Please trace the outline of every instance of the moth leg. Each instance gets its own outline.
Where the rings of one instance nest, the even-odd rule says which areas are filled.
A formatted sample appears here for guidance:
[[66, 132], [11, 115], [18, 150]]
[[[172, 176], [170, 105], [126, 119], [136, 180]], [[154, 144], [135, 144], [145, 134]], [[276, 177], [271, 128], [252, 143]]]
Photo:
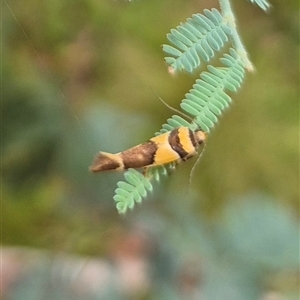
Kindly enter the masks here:
[[[165, 169], [168, 175], [171, 175], [176, 168], [176, 167], [180, 162], [182, 160], [180, 160], [170, 163], [166, 166], [165, 165]], [[148, 166], [143, 168], [142, 175], [147, 178], [151, 178], [152, 176], [151, 169], [156, 167], [154, 166]], [[155, 166], [158, 167], [160, 166]]]
[[167, 171], [168, 175], [172, 175], [172, 174], [175, 170], [178, 165], [179, 165], [180, 161], [175, 161], [177, 162], [173, 162], [172, 165], [171, 163], [167, 169]]

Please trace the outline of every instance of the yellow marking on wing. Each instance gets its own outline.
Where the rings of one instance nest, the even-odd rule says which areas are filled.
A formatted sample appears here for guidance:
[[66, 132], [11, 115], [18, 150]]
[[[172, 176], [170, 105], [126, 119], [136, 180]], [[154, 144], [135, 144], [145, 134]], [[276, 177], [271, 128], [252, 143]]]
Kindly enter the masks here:
[[194, 154], [196, 151], [196, 150], [191, 141], [189, 134], [189, 129], [186, 127], [182, 127], [178, 128], [178, 136], [180, 140], [180, 144], [181, 144], [183, 149], [188, 153], [190, 154]]
[[168, 140], [169, 136], [169, 132], [168, 132], [152, 138], [151, 137], [151, 141], [155, 142], [157, 146], [157, 150], [155, 154], [155, 156], [154, 163], [151, 165], [161, 165], [177, 161], [180, 158], [176, 151], [173, 150], [170, 145]]
[[169, 144], [168, 140], [170, 132], [165, 132], [167, 133], [164, 133], [160, 135], [154, 137], [150, 139], [150, 140], [154, 142], [158, 145], [166, 143], [167, 144]]

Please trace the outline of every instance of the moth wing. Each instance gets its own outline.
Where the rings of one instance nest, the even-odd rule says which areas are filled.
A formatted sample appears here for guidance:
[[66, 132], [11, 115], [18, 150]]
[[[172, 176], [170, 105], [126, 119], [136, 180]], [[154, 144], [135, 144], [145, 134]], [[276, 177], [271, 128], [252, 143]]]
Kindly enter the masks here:
[[153, 138], [150, 140], [157, 144], [157, 150], [155, 154], [154, 163], [153, 161], [153, 166], [162, 165], [177, 161], [181, 158], [180, 157], [177, 152], [173, 150], [169, 143], [167, 134], [165, 134]]

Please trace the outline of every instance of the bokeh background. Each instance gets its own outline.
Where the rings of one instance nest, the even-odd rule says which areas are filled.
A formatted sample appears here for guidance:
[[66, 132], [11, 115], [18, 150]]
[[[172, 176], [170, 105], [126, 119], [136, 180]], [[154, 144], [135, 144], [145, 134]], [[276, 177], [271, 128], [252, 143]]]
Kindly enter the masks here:
[[245, 300], [262, 299], [267, 300], [298, 299], [299, 230], [299, 4], [297, 0], [271, 1], [272, 7], [267, 14], [247, 1], [234, 1], [233, 5], [241, 35], [256, 69], [256, 73], [248, 74], [240, 92], [232, 96], [233, 102], [211, 134], [204, 154], [188, 190], [188, 178], [194, 159], [181, 165], [170, 176], [163, 179], [148, 198], [124, 216], [118, 215], [113, 198], [117, 182], [123, 178], [122, 173], [89, 174], [88, 167], [98, 151], [118, 152], [149, 139], [173, 113], [158, 100], [152, 89], [176, 109], [203, 68], [191, 74], [169, 75], [160, 45], [167, 43], [166, 34], [194, 13], [202, 12], [204, 8], [219, 7], [217, 1], [175, 0], [130, 1], [114, 0], [50, 0], [4, 0], [2, 4], [2, 86], [1, 103], [2, 193], [1, 197], [2, 223], [2, 299], [16, 300], [23, 299], [117, 299], [149, 300], [164, 299]]

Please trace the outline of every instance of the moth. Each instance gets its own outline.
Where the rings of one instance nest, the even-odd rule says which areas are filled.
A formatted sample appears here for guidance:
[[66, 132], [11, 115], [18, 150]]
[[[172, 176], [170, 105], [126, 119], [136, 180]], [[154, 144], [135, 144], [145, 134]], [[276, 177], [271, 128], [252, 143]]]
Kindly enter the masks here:
[[[143, 143], [121, 152], [114, 154], [106, 152], [99, 152], [95, 158], [93, 163], [90, 167], [89, 170], [93, 172], [98, 172], [112, 170], [125, 170], [129, 168], [144, 168], [144, 175], [146, 172], [147, 168], [157, 166], [173, 163], [177, 164], [190, 158], [196, 155], [200, 145], [205, 144], [208, 135], [199, 126], [197, 129], [193, 130], [188, 127], [181, 126], [177, 128], [154, 137]], [[167, 104], [163, 99], [158, 96], [159, 100], [170, 109], [187, 118], [194, 122], [191, 118], [180, 111]], [[190, 173], [190, 179], [191, 181], [192, 174], [199, 160], [200, 156], [199, 156]]]
[[185, 161], [197, 154], [198, 147], [206, 141], [206, 133], [200, 129], [194, 130], [194, 131], [187, 127], [182, 126], [152, 138], [146, 142], [133, 147], [129, 149], [115, 154], [104, 152], [99, 152], [90, 168], [90, 171], [95, 172], [114, 170], [125, 170], [129, 168], [145, 168], [163, 165], [170, 163], [178, 163], [182, 161]]

